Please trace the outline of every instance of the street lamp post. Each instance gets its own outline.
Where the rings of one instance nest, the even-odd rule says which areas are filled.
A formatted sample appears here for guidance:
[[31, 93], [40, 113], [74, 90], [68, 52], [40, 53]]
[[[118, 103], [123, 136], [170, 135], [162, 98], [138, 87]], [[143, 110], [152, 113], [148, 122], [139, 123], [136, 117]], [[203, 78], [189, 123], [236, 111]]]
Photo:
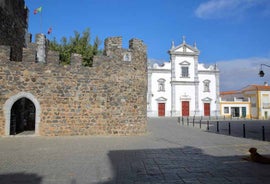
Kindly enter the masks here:
[[261, 69], [260, 67], [259, 75], [260, 77], [264, 77], [264, 74], [265, 76], [263, 69], [262, 71], [262, 66], [270, 67], [270, 66], [265, 64], [261, 64]]

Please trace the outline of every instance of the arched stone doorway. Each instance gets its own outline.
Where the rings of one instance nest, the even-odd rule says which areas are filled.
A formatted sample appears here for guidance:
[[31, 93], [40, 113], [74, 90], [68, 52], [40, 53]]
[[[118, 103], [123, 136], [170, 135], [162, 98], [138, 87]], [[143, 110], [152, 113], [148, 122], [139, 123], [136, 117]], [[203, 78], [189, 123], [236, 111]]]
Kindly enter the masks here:
[[35, 115], [36, 109], [35, 111], [35, 106], [32, 101], [24, 97], [22, 98], [21, 98], [14, 103], [11, 109], [10, 126], [10, 135], [15, 135], [23, 132], [27, 132], [27, 134], [34, 134], [35, 128]]
[[37, 99], [30, 93], [25, 92], [21, 92], [9, 98], [4, 105], [5, 123], [5, 134], [6, 136], [11, 135], [15, 135], [22, 132], [26, 131], [30, 131], [35, 135], [39, 135], [39, 127], [41, 110], [40, 105]]

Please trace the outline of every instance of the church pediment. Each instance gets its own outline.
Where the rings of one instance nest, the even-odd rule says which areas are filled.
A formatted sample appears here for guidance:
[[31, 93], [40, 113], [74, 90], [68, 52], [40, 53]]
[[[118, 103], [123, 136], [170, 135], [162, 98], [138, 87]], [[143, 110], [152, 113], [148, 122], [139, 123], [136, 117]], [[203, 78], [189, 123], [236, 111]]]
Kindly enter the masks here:
[[174, 49], [174, 52], [185, 52], [190, 53], [194, 53], [197, 52], [186, 44], [182, 45], [184, 44], [181, 45], [177, 48]]
[[178, 64], [182, 65], [190, 65], [190, 63], [186, 61], [184, 61]]
[[173, 41], [171, 49], [169, 51], [170, 54], [174, 54], [187, 55], [199, 55], [199, 51], [196, 46], [196, 44], [195, 42], [193, 47], [185, 42], [185, 38], [183, 36], [183, 43], [177, 46], [174, 46], [174, 42]]
[[167, 101], [167, 99], [163, 97], [160, 97], [155, 100], [161, 102]]
[[189, 95], [185, 94], [183, 95], [181, 95], [180, 98], [181, 101], [185, 101], [183, 100], [190, 101], [191, 99], [191, 97]]
[[201, 100], [204, 102], [208, 102], [212, 101], [212, 99], [208, 97], [205, 98]]

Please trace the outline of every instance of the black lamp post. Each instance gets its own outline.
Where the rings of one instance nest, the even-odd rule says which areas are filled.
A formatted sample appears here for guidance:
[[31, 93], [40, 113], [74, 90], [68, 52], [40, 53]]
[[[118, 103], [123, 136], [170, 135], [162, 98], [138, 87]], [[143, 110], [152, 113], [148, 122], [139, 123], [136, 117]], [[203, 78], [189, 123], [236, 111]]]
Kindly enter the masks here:
[[260, 77], [264, 77], [264, 74], [265, 76], [263, 69], [262, 71], [262, 66], [270, 67], [270, 66], [265, 64], [261, 64], [261, 68], [259, 74]]

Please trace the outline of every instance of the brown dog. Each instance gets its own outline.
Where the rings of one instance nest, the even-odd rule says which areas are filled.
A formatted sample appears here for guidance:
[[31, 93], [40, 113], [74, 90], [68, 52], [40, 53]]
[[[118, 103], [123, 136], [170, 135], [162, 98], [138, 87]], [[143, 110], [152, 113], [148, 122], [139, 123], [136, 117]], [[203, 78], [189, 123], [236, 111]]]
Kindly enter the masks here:
[[258, 153], [256, 148], [251, 148], [249, 149], [250, 155], [249, 157], [245, 157], [242, 159], [246, 160], [260, 163], [265, 164], [270, 164], [270, 158], [268, 158], [264, 156], [263, 156]]

